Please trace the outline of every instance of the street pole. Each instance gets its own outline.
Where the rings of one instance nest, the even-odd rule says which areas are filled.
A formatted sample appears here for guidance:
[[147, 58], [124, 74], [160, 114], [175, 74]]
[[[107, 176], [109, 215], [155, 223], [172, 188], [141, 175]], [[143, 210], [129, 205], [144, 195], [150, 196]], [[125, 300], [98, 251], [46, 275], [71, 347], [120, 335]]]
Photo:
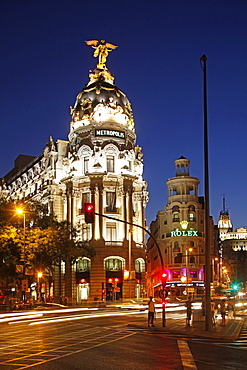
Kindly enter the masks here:
[[205, 226], [204, 230], [205, 236], [205, 296], [205, 330], [210, 331], [212, 330], [211, 300], [211, 269], [210, 246], [210, 238], [209, 215], [209, 177], [208, 154], [208, 134], [207, 111], [207, 77], [206, 64], [207, 58], [205, 54], [200, 58], [203, 74], [203, 83], [204, 117], [204, 180], [205, 202]]
[[131, 251], [132, 235], [132, 231], [133, 230], [129, 229], [129, 257], [128, 255], [129, 261], [129, 299], [131, 299]]
[[186, 249], [186, 299], [188, 299], [188, 284], [189, 274], [188, 259], [188, 249]]

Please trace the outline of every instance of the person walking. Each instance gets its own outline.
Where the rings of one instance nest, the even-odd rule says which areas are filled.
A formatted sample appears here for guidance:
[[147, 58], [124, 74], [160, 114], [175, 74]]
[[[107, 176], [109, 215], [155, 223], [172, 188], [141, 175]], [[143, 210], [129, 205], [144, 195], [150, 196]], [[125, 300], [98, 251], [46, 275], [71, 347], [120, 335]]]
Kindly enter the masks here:
[[218, 311], [218, 304], [217, 300], [215, 301], [211, 301], [211, 307], [212, 321], [213, 325], [216, 325], [216, 319]]
[[228, 317], [229, 319], [233, 319], [234, 317], [234, 303], [232, 299], [231, 298], [228, 302], [228, 306], [227, 304], [228, 310]]
[[224, 299], [223, 299], [220, 304], [220, 309], [221, 313], [222, 321], [221, 325], [225, 326], [226, 322], [226, 303]]
[[154, 326], [154, 321], [155, 307], [155, 303], [152, 296], [149, 297], [148, 308], [148, 327], [150, 327], [150, 323], [153, 328]]
[[190, 296], [188, 296], [188, 299], [185, 304], [187, 311], [186, 324], [187, 326], [191, 326], [192, 309], [192, 297]]

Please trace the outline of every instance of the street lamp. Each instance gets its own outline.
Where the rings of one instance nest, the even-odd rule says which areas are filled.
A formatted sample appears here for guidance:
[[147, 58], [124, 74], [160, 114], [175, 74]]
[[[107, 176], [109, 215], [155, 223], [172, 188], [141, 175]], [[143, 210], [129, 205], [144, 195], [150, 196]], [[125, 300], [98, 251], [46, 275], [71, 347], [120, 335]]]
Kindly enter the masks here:
[[188, 294], [188, 290], [189, 274], [190, 276], [189, 271], [189, 252], [192, 252], [193, 250], [193, 248], [190, 248], [186, 249], [186, 298]]
[[18, 215], [23, 215], [23, 252], [22, 250], [23, 258], [23, 274], [22, 289], [24, 304], [26, 301], [26, 291], [27, 287], [26, 274], [26, 237], [26, 219], [24, 210], [22, 208], [18, 208], [17, 207], [16, 212]]
[[40, 282], [40, 278], [42, 278], [42, 274], [43, 276], [42, 272], [38, 272], [37, 274], [38, 280], [38, 287], [37, 294], [38, 292], [37, 296], [37, 300], [40, 302], [41, 301], [40, 297], [41, 299], [41, 289]]

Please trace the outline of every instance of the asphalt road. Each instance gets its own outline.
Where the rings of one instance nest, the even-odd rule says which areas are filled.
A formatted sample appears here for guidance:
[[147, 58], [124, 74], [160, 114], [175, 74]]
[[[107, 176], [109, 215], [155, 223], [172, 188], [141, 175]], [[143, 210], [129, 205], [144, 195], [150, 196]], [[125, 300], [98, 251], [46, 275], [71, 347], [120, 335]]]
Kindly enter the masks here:
[[65, 311], [62, 316], [55, 313], [18, 322], [15, 320], [10, 323], [1, 323], [0, 370], [30, 369], [41, 370], [118, 369], [139, 370], [174, 369], [178, 370], [183, 369], [197, 370], [208, 369], [247, 369], [247, 329], [245, 325], [238, 341], [230, 343], [224, 343], [215, 340], [201, 339], [159, 332], [143, 326], [139, 328], [132, 325], [142, 323], [147, 314], [139, 311], [133, 312], [105, 311], [101, 312], [94, 311], [90, 312], [73, 312], [72, 315]]

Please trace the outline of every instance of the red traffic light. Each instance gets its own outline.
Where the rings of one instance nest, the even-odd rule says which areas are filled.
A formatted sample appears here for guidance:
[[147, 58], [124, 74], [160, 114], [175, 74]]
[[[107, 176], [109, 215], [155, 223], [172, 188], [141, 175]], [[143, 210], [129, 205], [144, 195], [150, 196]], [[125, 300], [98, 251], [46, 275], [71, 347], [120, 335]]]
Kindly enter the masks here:
[[161, 275], [161, 279], [163, 288], [165, 287], [167, 280], [168, 276], [166, 272], [162, 271]]
[[91, 203], [85, 203], [84, 206], [85, 222], [88, 223], [94, 223], [94, 205]]

